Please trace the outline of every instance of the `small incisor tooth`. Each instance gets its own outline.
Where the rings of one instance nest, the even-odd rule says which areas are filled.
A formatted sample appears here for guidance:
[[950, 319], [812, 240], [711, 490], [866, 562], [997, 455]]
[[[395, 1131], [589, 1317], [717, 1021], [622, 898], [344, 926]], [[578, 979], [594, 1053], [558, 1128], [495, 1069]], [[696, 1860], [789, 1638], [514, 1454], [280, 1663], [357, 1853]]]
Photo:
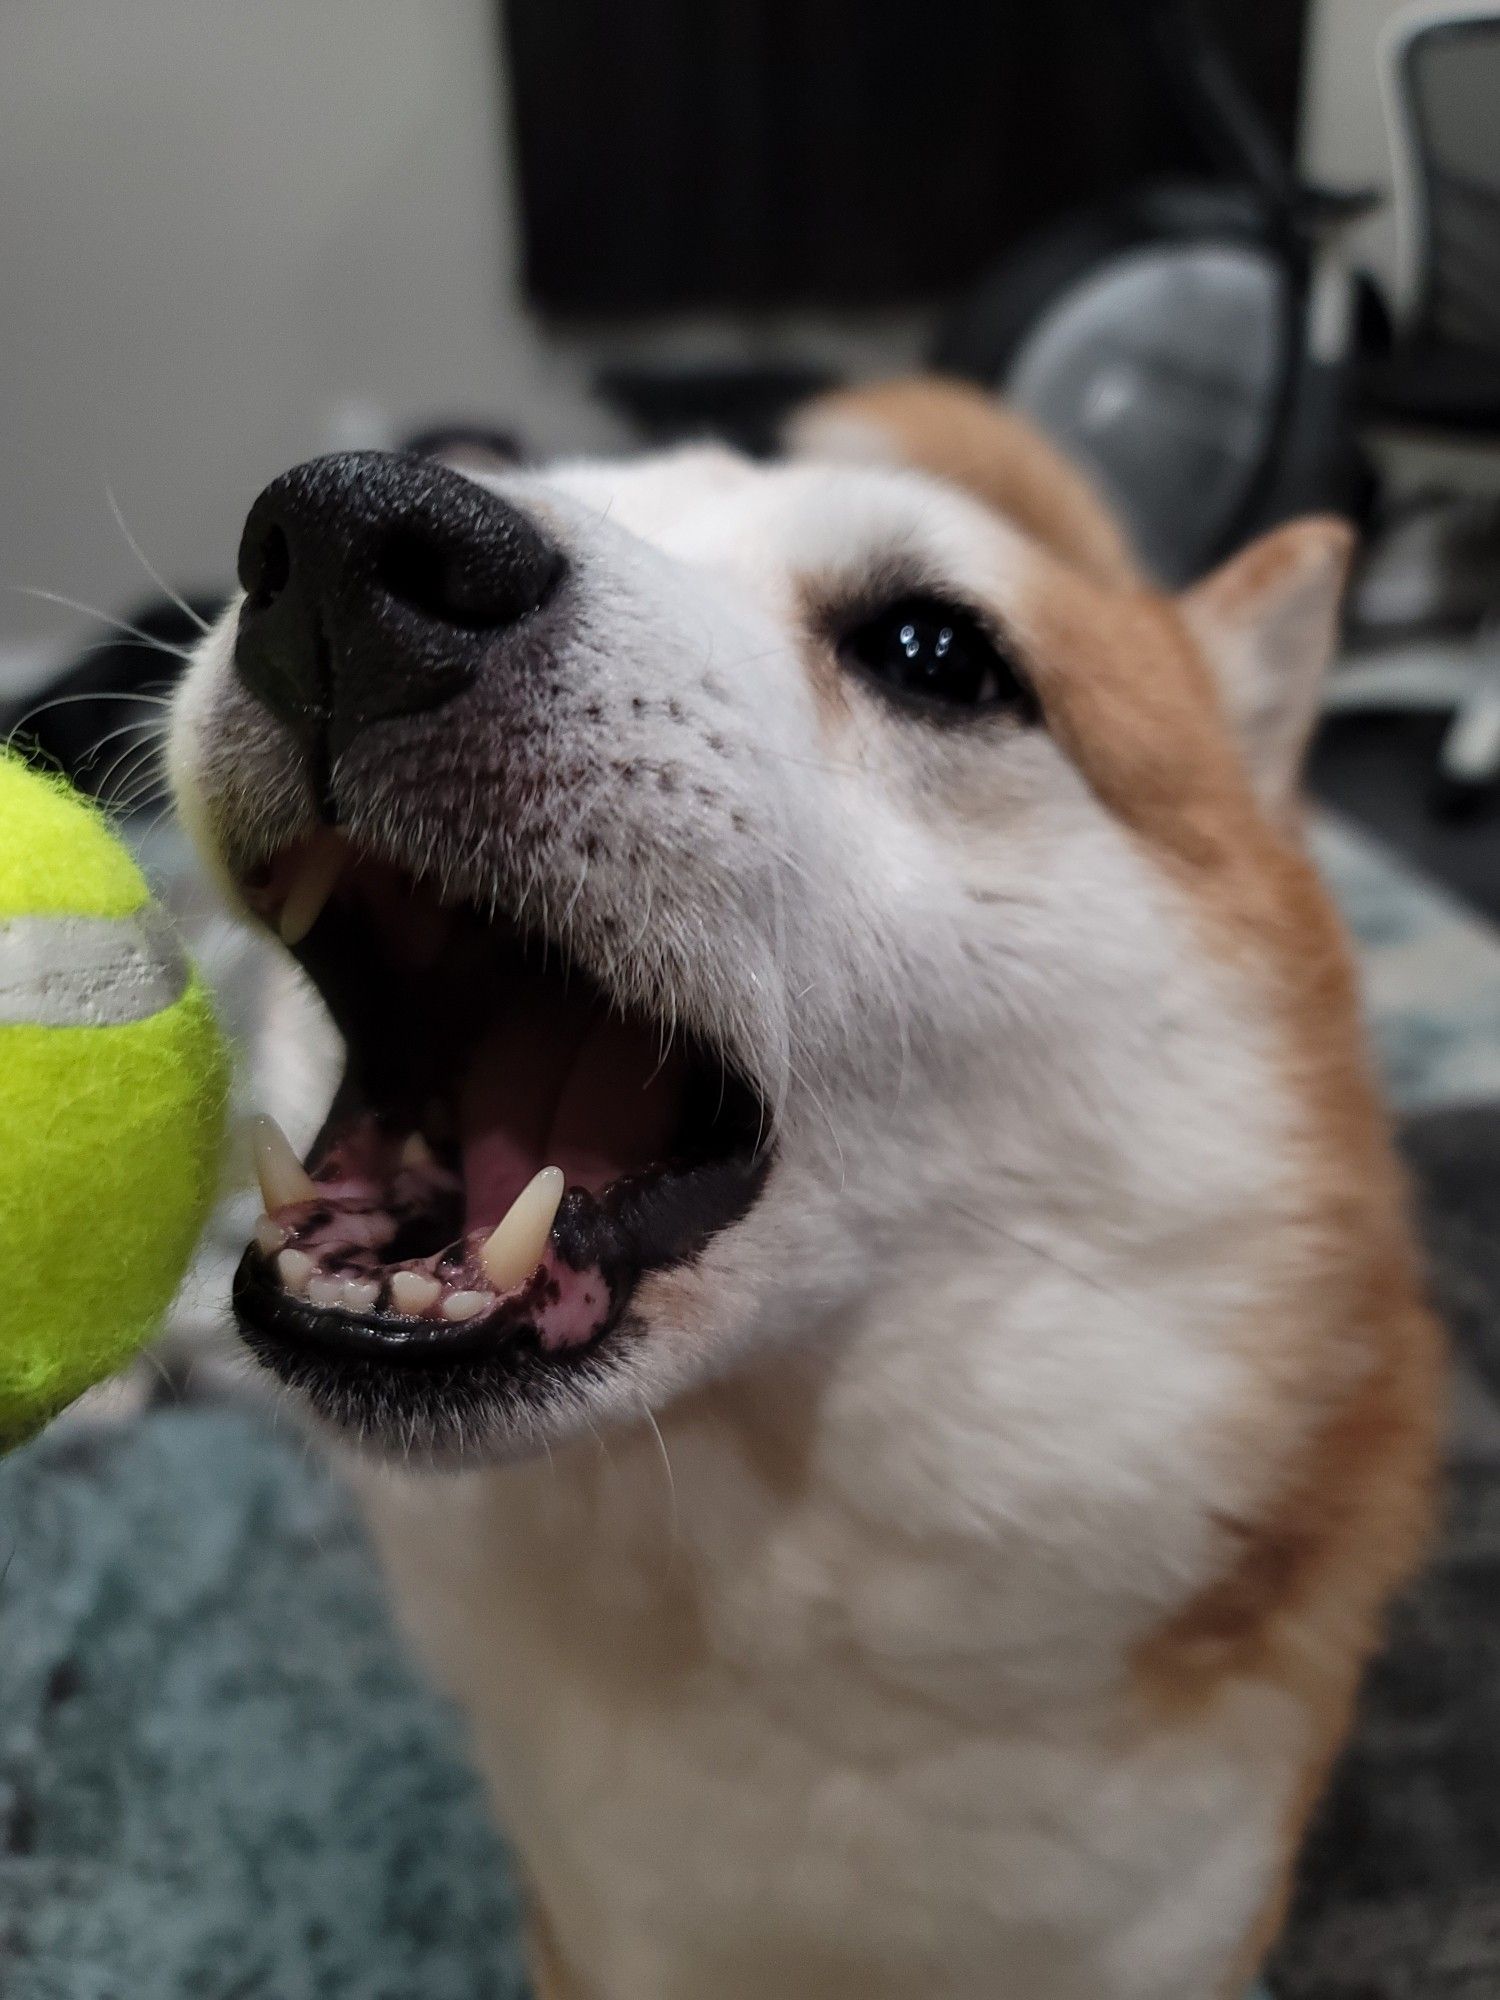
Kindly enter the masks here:
[[444, 1318], [451, 1321], [466, 1321], [474, 1317], [492, 1303], [488, 1293], [467, 1290], [452, 1293], [444, 1300], [441, 1310]]
[[542, 1260], [565, 1188], [564, 1173], [556, 1166], [542, 1169], [523, 1190], [480, 1250], [479, 1261], [489, 1281], [502, 1294], [519, 1286]]
[[345, 1309], [354, 1313], [367, 1313], [373, 1309], [379, 1296], [379, 1282], [374, 1280], [350, 1278], [344, 1281], [342, 1289], [342, 1302]]
[[325, 833], [313, 841], [300, 865], [278, 915], [277, 927], [283, 942], [289, 947], [296, 946], [311, 931], [333, 891], [348, 859], [348, 849], [337, 835]]
[[430, 1145], [421, 1131], [413, 1131], [406, 1137], [400, 1152], [400, 1165], [404, 1168], [421, 1171], [435, 1167], [437, 1163]]
[[266, 1211], [273, 1217], [276, 1210], [297, 1203], [317, 1198], [318, 1189], [299, 1161], [290, 1143], [273, 1118], [261, 1116], [252, 1120], [251, 1137], [255, 1168]]
[[340, 1278], [324, 1275], [311, 1277], [307, 1287], [307, 1297], [313, 1305], [324, 1308], [342, 1306], [344, 1301], [344, 1281]]
[[392, 1304], [398, 1312], [418, 1317], [435, 1303], [443, 1288], [436, 1279], [415, 1271], [398, 1271], [391, 1277], [390, 1284]]
[[281, 1251], [276, 1259], [278, 1275], [285, 1290], [299, 1297], [306, 1295], [310, 1279], [315, 1268], [313, 1260], [301, 1251], [289, 1248]]

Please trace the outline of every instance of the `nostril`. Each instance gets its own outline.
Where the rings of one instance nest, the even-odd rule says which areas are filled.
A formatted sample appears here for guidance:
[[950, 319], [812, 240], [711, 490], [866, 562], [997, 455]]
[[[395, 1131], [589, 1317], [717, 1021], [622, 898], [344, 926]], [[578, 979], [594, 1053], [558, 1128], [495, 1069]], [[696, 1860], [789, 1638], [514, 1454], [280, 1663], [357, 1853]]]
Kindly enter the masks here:
[[291, 566], [290, 546], [285, 532], [278, 523], [269, 523], [246, 554], [242, 567], [241, 580], [253, 609], [265, 609], [280, 595], [289, 581]]
[[560, 558], [536, 537], [520, 532], [509, 517], [489, 525], [489, 538], [482, 542], [461, 535], [448, 537], [421, 524], [406, 522], [391, 527], [381, 538], [374, 557], [374, 578], [389, 598], [429, 619], [460, 631], [488, 632], [516, 621], [543, 604], [560, 568]]
[[461, 629], [484, 630], [494, 622], [490, 599], [494, 593], [475, 589], [476, 578], [467, 574], [462, 554], [443, 547], [411, 527], [395, 528], [382, 539], [375, 561], [375, 577], [382, 588], [393, 600], [434, 620]]

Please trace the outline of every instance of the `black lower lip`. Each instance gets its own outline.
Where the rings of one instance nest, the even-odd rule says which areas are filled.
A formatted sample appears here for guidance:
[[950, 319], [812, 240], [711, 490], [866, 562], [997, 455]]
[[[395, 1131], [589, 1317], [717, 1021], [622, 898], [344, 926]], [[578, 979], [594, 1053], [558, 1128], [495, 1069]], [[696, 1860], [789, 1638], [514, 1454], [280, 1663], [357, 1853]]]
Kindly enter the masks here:
[[[232, 1297], [236, 1317], [249, 1342], [275, 1342], [302, 1353], [326, 1355], [337, 1360], [359, 1360], [404, 1369], [444, 1372], [482, 1358], [492, 1363], [511, 1347], [526, 1348], [539, 1358], [543, 1354], [524, 1296], [502, 1314], [490, 1314], [474, 1322], [450, 1324], [351, 1314], [317, 1307], [286, 1292], [269, 1261], [253, 1244], [245, 1253], [235, 1275]], [[610, 1315], [587, 1346], [602, 1340], [617, 1319], [624, 1297], [616, 1296]]]
[[486, 1347], [456, 1336], [431, 1342], [419, 1366], [388, 1348], [365, 1347], [347, 1337], [347, 1329], [312, 1324], [334, 1315], [266, 1309], [263, 1291], [242, 1267], [235, 1288], [235, 1305], [243, 1340], [254, 1357], [328, 1427], [384, 1453], [405, 1457], [417, 1453], [452, 1462], [474, 1450], [500, 1455], [534, 1440], [540, 1426], [586, 1409], [590, 1395], [624, 1359], [631, 1344], [646, 1334], [626, 1313], [583, 1348], [548, 1354], [526, 1328]]

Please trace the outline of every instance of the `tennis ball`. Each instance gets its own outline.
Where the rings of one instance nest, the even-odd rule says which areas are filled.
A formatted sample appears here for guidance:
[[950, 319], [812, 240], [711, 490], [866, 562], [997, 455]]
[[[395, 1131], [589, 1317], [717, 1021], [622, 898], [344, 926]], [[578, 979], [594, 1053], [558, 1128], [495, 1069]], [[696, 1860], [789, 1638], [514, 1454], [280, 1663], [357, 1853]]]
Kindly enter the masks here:
[[19, 1442], [95, 1381], [119, 1368], [150, 1337], [176, 1290], [215, 1193], [227, 1078], [226, 1058], [205, 990], [129, 855], [97, 812], [60, 780], [38, 774], [0, 748], [0, 1450]]

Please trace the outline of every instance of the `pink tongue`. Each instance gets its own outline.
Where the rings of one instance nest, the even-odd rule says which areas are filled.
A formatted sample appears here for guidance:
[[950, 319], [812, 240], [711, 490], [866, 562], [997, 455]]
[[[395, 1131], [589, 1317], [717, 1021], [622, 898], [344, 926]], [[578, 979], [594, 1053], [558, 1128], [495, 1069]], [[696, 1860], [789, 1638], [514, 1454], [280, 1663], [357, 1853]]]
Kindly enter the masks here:
[[471, 1055], [458, 1092], [458, 1116], [465, 1188], [466, 1230], [493, 1227], [536, 1173], [547, 1164], [562, 1167], [567, 1184], [597, 1192], [619, 1176], [664, 1159], [680, 1119], [683, 1067], [675, 1057], [662, 1064], [655, 1039], [645, 1029], [602, 1016], [542, 985], [519, 982], [503, 1008], [503, 1018], [484, 1034]]

